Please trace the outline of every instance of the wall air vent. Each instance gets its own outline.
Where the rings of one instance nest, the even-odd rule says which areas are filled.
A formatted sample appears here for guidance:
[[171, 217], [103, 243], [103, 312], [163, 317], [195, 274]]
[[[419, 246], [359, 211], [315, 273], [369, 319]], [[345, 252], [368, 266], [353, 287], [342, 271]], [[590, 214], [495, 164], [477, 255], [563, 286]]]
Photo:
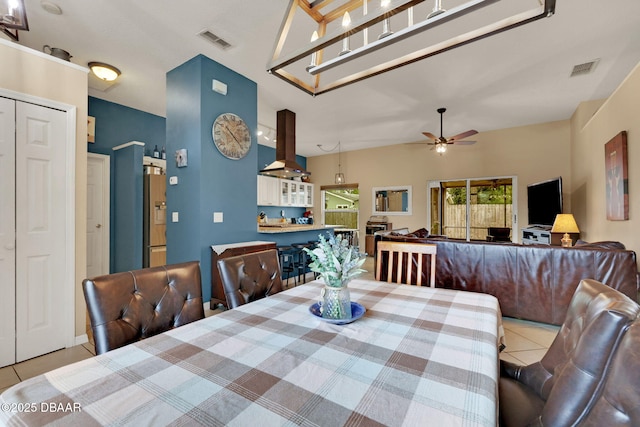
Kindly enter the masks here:
[[232, 47], [232, 45], [217, 35], [208, 30], [204, 30], [199, 33], [199, 35], [213, 44], [219, 48], [226, 50]]
[[597, 59], [586, 63], [580, 64], [574, 66], [572, 71], [570, 77], [572, 77], [580, 75], [588, 74], [594, 71], [599, 61], [599, 59]]

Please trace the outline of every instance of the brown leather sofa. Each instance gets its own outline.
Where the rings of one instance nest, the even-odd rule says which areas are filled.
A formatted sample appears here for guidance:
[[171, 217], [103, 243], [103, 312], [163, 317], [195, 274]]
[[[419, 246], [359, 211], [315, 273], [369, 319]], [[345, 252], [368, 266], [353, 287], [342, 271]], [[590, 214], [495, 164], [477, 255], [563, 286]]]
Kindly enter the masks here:
[[217, 260], [228, 308], [233, 308], [277, 293], [283, 290], [277, 249], [245, 254]]
[[204, 318], [200, 266], [197, 260], [183, 263], [111, 274], [83, 280], [83, 290], [88, 309], [97, 355], [200, 319]]
[[[581, 279], [589, 278], [601, 282], [623, 293], [635, 301], [638, 296], [638, 274], [635, 252], [616, 248], [621, 244], [586, 244], [569, 248], [555, 246], [484, 242], [471, 242], [425, 237], [416, 237], [414, 232], [406, 235], [378, 234], [376, 239], [437, 244], [436, 287], [486, 293], [498, 297], [503, 315], [511, 317], [559, 325], [564, 321], [569, 303]], [[377, 280], [386, 280], [386, 266], [382, 267], [383, 275]]]

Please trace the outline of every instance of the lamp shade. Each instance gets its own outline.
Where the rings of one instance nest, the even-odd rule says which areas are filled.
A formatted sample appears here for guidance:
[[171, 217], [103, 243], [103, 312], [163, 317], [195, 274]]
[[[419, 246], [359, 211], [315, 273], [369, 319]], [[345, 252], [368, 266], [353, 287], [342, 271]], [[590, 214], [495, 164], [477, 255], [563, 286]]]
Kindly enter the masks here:
[[552, 228], [551, 232], [556, 233], [580, 233], [576, 222], [572, 214], [558, 214], [555, 219]]

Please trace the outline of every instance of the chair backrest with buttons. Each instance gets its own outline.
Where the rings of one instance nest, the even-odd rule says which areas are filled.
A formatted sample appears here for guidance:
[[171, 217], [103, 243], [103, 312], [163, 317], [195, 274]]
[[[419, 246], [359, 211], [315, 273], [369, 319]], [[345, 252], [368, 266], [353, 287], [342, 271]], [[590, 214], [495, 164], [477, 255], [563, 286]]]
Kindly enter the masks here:
[[280, 267], [278, 259], [278, 253], [276, 249], [257, 252], [221, 259], [217, 261], [227, 302], [229, 308], [233, 308], [277, 293], [282, 291], [282, 285]]
[[200, 267], [197, 261], [143, 269], [100, 276], [83, 280], [83, 290], [89, 314], [97, 355], [105, 352], [149, 337], [185, 324], [204, 318]]

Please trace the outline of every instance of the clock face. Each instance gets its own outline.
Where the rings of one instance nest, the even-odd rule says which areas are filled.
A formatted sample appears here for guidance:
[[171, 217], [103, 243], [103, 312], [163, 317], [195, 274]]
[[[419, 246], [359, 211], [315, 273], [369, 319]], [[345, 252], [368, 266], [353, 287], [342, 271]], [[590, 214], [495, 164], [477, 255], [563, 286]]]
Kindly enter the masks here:
[[214, 143], [222, 155], [230, 159], [237, 160], [246, 156], [251, 146], [251, 133], [245, 122], [237, 115], [230, 113], [224, 113], [219, 116], [215, 120], [212, 128], [212, 132]]

